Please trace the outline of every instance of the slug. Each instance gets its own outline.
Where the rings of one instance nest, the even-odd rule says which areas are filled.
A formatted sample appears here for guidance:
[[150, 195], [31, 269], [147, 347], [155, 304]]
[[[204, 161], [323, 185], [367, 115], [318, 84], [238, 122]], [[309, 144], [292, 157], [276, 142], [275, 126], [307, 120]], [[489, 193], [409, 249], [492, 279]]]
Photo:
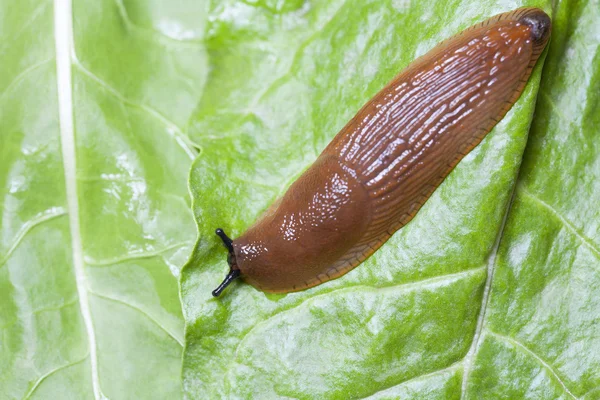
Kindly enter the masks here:
[[521, 94], [535, 64], [550, 37], [551, 21], [547, 14], [537, 8], [522, 8], [487, 19], [444, 41], [408, 66], [360, 109], [318, 157], [314, 164], [292, 184], [283, 197], [272, 205], [256, 223], [237, 239], [232, 240], [220, 229], [215, 230], [229, 252], [228, 259], [230, 270], [225, 279], [212, 293], [216, 297], [237, 277], [266, 292], [288, 292], [302, 290], [342, 276], [370, 256], [398, 230], [412, 219], [424, 203], [463, 157], [473, 149], [508, 111]]

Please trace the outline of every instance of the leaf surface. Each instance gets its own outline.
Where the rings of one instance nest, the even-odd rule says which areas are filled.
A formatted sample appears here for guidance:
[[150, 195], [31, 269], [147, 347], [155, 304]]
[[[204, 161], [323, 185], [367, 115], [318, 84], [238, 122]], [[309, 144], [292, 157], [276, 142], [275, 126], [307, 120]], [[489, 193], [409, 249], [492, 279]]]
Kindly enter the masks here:
[[561, 1], [555, 11], [552, 43], [545, 65], [534, 119], [510, 213], [507, 220], [495, 265], [488, 306], [481, 322], [481, 329], [469, 359], [471, 372], [464, 387], [471, 398], [477, 398], [480, 392], [491, 398], [556, 399], [600, 399], [600, 226], [600, 25], [600, 4], [596, 1]]
[[[0, 199], [2, 204], [0, 247], [0, 398], [120, 399], [181, 398], [180, 374], [183, 328], [177, 281], [181, 265], [187, 260], [195, 235], [186, 186], [188, 170], [196, 152], [184, 132], [189, 116], [195, 107], [204, 85], [206, 53], [200, 41], [201, 18], [186, 31], [185, 20], [166, 6], [156, 15], [156, 5], [127, 1], [44, 1], [0, 2], [2, 45], [1, 64]], [[184, 36], [163, 23], [175, 19]], [[205, 15], [191, 1], [185, 6], [196, 15]]]

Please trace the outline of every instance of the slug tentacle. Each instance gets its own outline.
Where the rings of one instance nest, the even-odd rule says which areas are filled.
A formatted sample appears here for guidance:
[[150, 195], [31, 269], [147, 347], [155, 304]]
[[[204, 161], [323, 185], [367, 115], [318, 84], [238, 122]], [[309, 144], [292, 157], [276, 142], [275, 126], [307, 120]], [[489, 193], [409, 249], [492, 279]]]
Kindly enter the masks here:
[[355, 117], [340, 131], [315, 162], [262, 217], [242, 236], [232, 241], [220, 230], [216, 230], [229, 251], [230, 273], [213, 293], [216, 297], [237, 275], [262, 290], [270, 292], [286, 292], [304, 289], [343, 275], [371, 255], [396, 231], [409, 222], [462, 158], [471, 151], [504, 116], [520, 96], [539, 57], [549, 39], [551, 28], [550, 18], [540, 9], [522, 8], [487, 19], [446, 40], [412, 63], [361, 108]]
[[221, 228], [217, 228], [215, 232], [221, 239], [224, 245], [228, 250], [231, 253], [233, 253], [232, 239], [229, 238]]
[[223, 281], [212, 293], [213, 297], [218, 297], [227, 286], [234, 280], [240, 276], [240, 270], [238, 269], [230, 269], [229, 273], [228, 273]]
[[225, 233], [220, 227], [215, 230], [216, 235], [220, 237], [224, 245], [228, 250], [229, 252], [227, 260], [230, 267], [230, 271], [222, 282], [212, 293], [213, 297], [218, 297], [227, 286], [234, 280], [240, 276], [241, 272], [238, 267], [234, 249], [233, 246], [233, 242]]

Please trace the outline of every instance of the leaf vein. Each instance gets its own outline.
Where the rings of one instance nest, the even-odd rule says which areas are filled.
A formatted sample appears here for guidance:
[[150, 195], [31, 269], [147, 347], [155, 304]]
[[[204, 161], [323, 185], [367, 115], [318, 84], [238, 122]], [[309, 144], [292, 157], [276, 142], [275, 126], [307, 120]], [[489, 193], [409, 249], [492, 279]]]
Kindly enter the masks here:
[[84, 75], [101, 87], [122, 103], [131, 107], [139, 109], [145, 112], [149, 115], [158, 120], [167, 127], [167, 132], [186, 153], [191, 160], [195, 160], [197, 153], [196, 148], [200, 148], [200, 146], [192, 141], [183, 131], [179, 126], [155, 109], [147, 105], [136, 103], [122, 95], [120, 92], [111, 86], [81, 64], [76, 58], [73, 63], [82, 73]]
[[34, 228], [42, 223], [67, 214], [66, 210], [61, 207], [54, 207], [41, 213], [25, 223], [17, 233], [15, 237], [14, 241], [8, 250], [6, 254], [0, 261], [0, 268], [5, 264], [21, 242], [28, 233]]
[[440, 369], [410, 378], [403, 381], [399, 383], [382, 388], [371, 394], [366, 397], [361, 398], [364, 400], [368, 400], [379, 393], [395, 387], [407, 384], [411, 382], [429, 378], [442, 373], [449, 372], [456, 369], [460, 364], [461, 366], [462, 361], [458, 361], [453, 363], [450, 365]]
[[176, 243], [154, 251], [148, 251], [134, 252], [126, 254], [122, 256], [108, 259], [97, 260], [91, 257], [86, 256], [85, 258], [86, 264], [91, 265], [97, 266], [108, 265], [116, 264], [137, 259], [143, 258], [147, 258], [159, 256], [164, 253], [170, 250], [187, 246], [193, 243], [190, 241], [186, 241], [184, 242]]
[[49, 371], [38, 379], [33, 386], [28, 392], [23, 399], [29, 399], [37, 389], [41, 383], [52, 375], [62, 370], [67, 368], [78, 364], [84, 361], [88, 358], [90, 354], [88, 353], [82, 358], [73, 362], [68, 363], [55, 368]]
[[486, 312], [489, 301], [491, 295], [493, 279], [497, 255], [508, 217], [509, 212], [515, 197], [516, 189], [516, 184], [512, 188], [510, 199], [506, 207], [501, 225], [498, 231], [493, 249], [488, 258], [487, 269], [487, 275], [479, 313], [475, 332], [472, 343], [464, 359], [463, 377], [462, 382], [460, 400], [464, 399], [466, 396], [468, 380], [471, 366], [473, 362], [474, 355], [478, 348], [482, 332], [484, 328]]
[[596, 247], [595, 243], [589, 238], [583, 234], [579, 232], [577, 228], [568, 220], [562, 216], [559, 212], [550, 205], [544, 201], [539, 198], [528, 190], [522, 185], [520, 185], [519, 188], [522, 194], [527, 198], [545, 209], [559, 221], [569, 231], [581, 241], [583, 245], [587, 247], [599, 260], [600, 258], [600, 248]]
[[15, 39], [21, 36], [29, 27], [45, 10], [52, 1], [47, 1], [39, 6], [31, 13], [31, 16], [25, 23], [21, 24], [20, 29], [16, 33], [10, 40], [8, 39], [3, 40], [4, 44], [0, 49], [0, 55], [4, 55], [7, 48], [16, 43]]
[[22, 71], [12, 79], [5, 89], [0, 95], [0, 101], [4, 100], [5, 95], [11, 91], [13, 86], [15, 86], [22, 81], [23, 81], [26, 76], [33, 71], [50, 62], [54, 60], [53, 58], [49, 58], [33, 64], [28, 67]]
[[308, 303], [314, 302], [316, 299], [333, 294], [347, 292], [353, 292], [363, 290], [408, 290], [412, 290], [433, 284], [437, 284], [445, 282], [451, 282], [465, 276], [470, 275], [483, 269], [485, 267], [478, 267], [454, 273], [442, 275], [418, 281], [399, 284], [395, 284], [379, 287], [363, 285], [357, 285], [335, 289], [312, 296], [305, 299], [292, 307], [286, 308], [269, 316], [265, 319], [252, 326], [240, 339], [233, 353], [232, 361], [229, 365], [224, 375], [228, 375], [231, 369], [233, 363], [238, 357], [239, 348], [243, 347], [243, 342], [255, 331], [260, 327], [266, 325], [272, 320], [282, 314], [290, 312]]
[[176, 342], [182, 347], [184, 346], [182, 339], [178, 338], [176, 334], [170, 331], [165, 327], [161, 324], [153, 317], [148, 313], [140, 308], [132, 304], [126, 302], [122, 300], [99, 293], [89, 289], [89, 293], [90, 293], [97, 297], [120, 304], [130, 308], [138, 312], [144, 316], [151, 321], [162, 330]]
[[492, 331], [487, 328], [487, 333], [499, 340], [504, 342], [508, 342], [534, 358], [546, 369], [550, 372], [559, 383], [567, 394], [574, 399], [578, 399], [567, 387], [563, 381], [553, 367], [545, 361], [533, 351], [515, 339]]
[[71, 239], [70, 243], [74, 276], [78, 295], [80, 312], [84, 323], [90, 355], [91, 377], [94, 399], [100, 399], [104, 397], [101, 390], [98, 366], [97, 346], [93, 320], [88, 297], [88, 284], [84, 266], [78, 193], [76, 173], [77, 168], [76, 145], [75, 141], [72, 72], [72, 62], [74, 57], [73, 38], [73, 23], [72, 4], [70, 0], [54, 0], [54, 34], [56, 61], [58, 104], [58, 114], [62, 160], [69, 220], [69, 227]]

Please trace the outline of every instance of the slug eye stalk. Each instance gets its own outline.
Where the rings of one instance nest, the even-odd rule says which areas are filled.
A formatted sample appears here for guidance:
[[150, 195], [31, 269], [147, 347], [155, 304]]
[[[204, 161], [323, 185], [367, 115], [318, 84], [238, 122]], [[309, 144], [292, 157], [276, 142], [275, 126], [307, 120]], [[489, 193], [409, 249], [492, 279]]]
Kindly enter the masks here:
[[225, 233], [221, 228], [217, 228], [215, 232], [221, 239], [222, 240], [224, 245], [228, 250], [231, 253], [233, 253], [233, 249], [232, 242], [233, 242]]
[[224, 245], [229, 252], [228, 259], [230, 270], [223, 281], [212, 293], [213, 297], [218, 297], [229, 284], [234, 280], [240, 276], [241, 272], [237, 266], [235, 260], [235, 255], [233, 247], [233, 242], [225, 233], [221, 228], [217, 228], [215, 232], [221, 239]]

